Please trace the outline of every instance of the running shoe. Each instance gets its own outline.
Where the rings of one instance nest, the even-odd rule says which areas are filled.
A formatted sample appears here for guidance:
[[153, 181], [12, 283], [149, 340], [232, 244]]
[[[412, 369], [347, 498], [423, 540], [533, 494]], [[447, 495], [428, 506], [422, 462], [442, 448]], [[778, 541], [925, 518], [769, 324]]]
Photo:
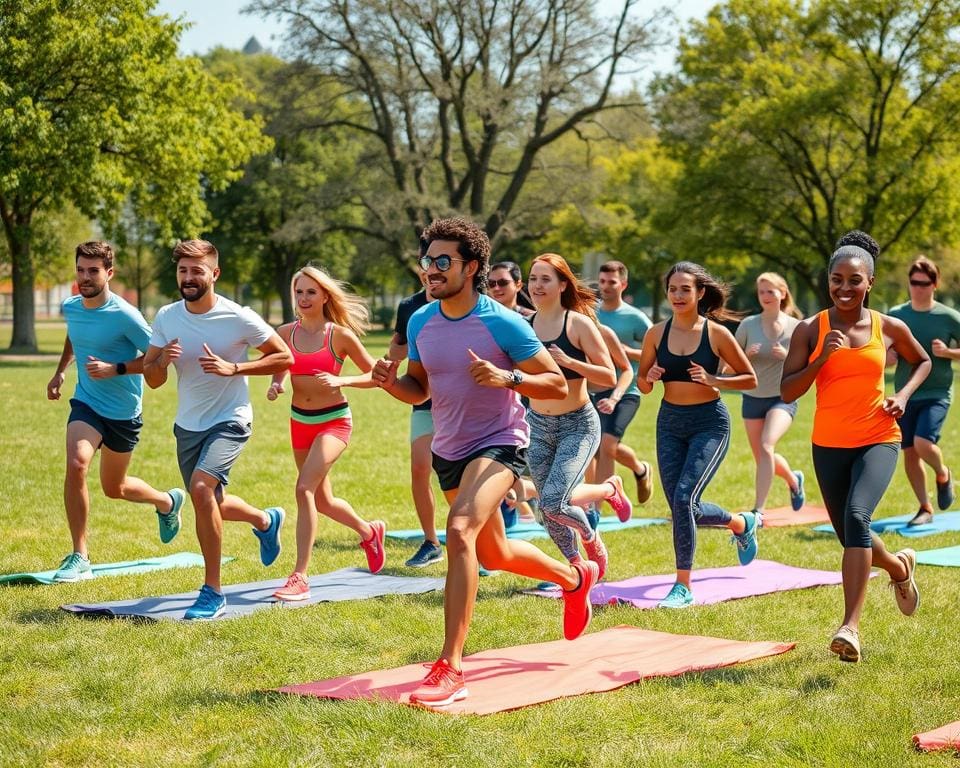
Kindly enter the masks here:
[[441, 546], [425, 539], [415, 554], [404, 563], [408, 567], [421, 568], [439, 562], [443, 562], [443, 550]]
[[271, 522], [266, 531], [252, 530], [260, 541], [260, 555], [262, 564], [267, 567], [274, 562], [281, 552], [280, 532], [285, 518], [285, 511], [279, 507], [272, 507], [264, 510]]
[[442, 658], [433, 664], [421, 685], [410, 694], [410, 703], [430, 708], [440, 708], [459, 700], [465, 699], [468, 695], [462, 671], [454, 670], [450, 664]]
[[898, 552], [894, 555], [903, 562], [907, 571], [907, 576], [903, 581], [895, 582], [891, 580], [890, 584], [893, 588], [896, 601], [901, 613], [907, 616], [914, 615], [920, 603], [920, 595], [915, 581], [916, 555], [914, 549], [906, 548]]
[[573, 589], [563, 591], [564, 613], [563, 619], [564, 629], [564, 637], [568, 640], [574, 640], [582, 634], [590, 623], [592, 616], [592, 605], [590, 599], [590, 591], [599, 579], [599, 569], [594, 561], [571, 563], [578, 574], [580, 580], [578, 586]]
[[590, 502], [584, 510], [590, 527], [595, 531], [598, 529], [600, 517], [600, 513], [596, 503]]
[[798, 470], [793, 473], [795, 477], [797, 485], [797, 490], [790, 490], [790, 496], [791, 508], [795, 511], [801, 510], [805, 502], [804, 479], [804, 473]]
[[195, 603], [185, 612], [184, 619], [189, 620], [212, 620], [224, 614], [226, 604], [225, 596], [205, 584], [201, 588]]
[[948, 510], [952, 505], [955, 499], [954, 489], [952, 479], [952, 474], [948, 468], [948, 475], [947, 480], [942, 483], [938, 480], [936, 483], [937, 489], [937, 501], [939, 509], [942, 511]]
[[293, 572], [286, 581], [283, 587], [274, 592], [272, 596], [274, 599], [285, 602], [297, 602], [307, 600], [311, 597], [309, 584], [305, 575], [298, 572]]
[[861, 656], [860, 643], [858, 632], [847, 625], [842, 625], [832, 638], [829, 647], [830, 651], [838, 655], [841, 661], [850, 662], [858, 662]]
[[677, 582], [673, 586], [668, 594], [658, 603], [657, 607], [661, 608], [676, 609], [680, 609], [688, 607], [693, 604], [694, 600], [691, 590], [683, 584]]
[[759, 512], [748, 512], [740, 513], [745, 522], [745, 531], [741, 534], [734, 534], [731, 539], [736, 543], [738, 559], [741, 565], [745, 566], [751, 563], [756, 557], [758, 550], [757, 529], [762, 518]]
[[906, 525], [906, 527], [914, 527], [931, 523], [933, 521], [934, 517], [933, 513], [925, 508], [921, 507], [911, 520]]
[[599, 531], [595, 531], [593, 539], [589, 541], [584, 540], [584, 546], [588, 559], [598, 565], [598, 581], [604, 577], [608, 566], [608, 552], [601, 538]]
[[606, 499], [617, 515], [618, 519], [622, 522], [628, 521], [632, 515], [632, 504], [624, 490], [622, 479], [616, 473], [605, 481], [613, 487], [613, 494]]
[[361, 541], [360, 546], [365, 552], [368, 564], [368, 568], [371, 574], [377, 574], [384, 566], [386, 557], [384, 546], [384, 540], [386, 528], [386, 524], [382, 521], [371, 521], [370, 526], [374, 530], [369, 540], [365, 541]]
[[641, 474], [634, 472], [634, 475], [637, 486], [638, 503], [642, 504], [649, 500], [652, 494], [653, 486], [653, 478], [651, 465], [645, 461], [639, 462], [645, 471]]
[[166, 544], [170, 542], [176, 537], [180, 530], [182, 522], [181, 510], [185, 499], [185, 492], [177, 487], [167, 492], [171, 499], [172, 503], [172, 507], [170, 513], [164, 513], [157, 509], [156, 512], [158, 517], [159, 535], [162, 543]]
[[53, 577], [53, 582], [64, 583], [69, 583], [93, 578], [91, 564], [88, 558], [78, 552], [73, 552], [63, 558]]

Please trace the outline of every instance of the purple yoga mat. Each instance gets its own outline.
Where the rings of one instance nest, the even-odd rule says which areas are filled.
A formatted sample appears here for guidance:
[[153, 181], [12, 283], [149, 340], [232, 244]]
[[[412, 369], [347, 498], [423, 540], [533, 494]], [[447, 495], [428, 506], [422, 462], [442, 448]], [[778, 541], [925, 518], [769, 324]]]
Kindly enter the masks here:
[[[824, 585], [837, 585], [842, 581], [840, 572], [805, 569], [765, 560], [756, 560], [748, 566], [734, 566], [693, 571], [691, 585], [695, 604], [700, 605], [765, 594]], [[590, 601], [595, 605], [618, 604], [629, 604], [642, 609], [655, 608], [658, 602], [666, 596], [675, 581], [675, 575], [640, 576], [618, 582], [602, 582], [593, 588]], [[560, 588], [525, 590], [525, 594], [546, 597], [560, 598]]]

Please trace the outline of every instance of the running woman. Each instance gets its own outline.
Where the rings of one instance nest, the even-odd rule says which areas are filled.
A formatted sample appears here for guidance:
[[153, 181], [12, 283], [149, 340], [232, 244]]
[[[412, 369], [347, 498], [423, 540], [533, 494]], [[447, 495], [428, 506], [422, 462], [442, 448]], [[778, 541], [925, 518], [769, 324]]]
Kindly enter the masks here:
[[[720, 398], [720, 390], [746, 390], [755, 388], [758, 380], [743, 350], [721, 322], [737, 316], [725, 308], [729, 288], [715, 279], [702, 266], [689, 262], [680, 262], [671, 267], [664, 280], [673, 317], [652, 327], [646, 334], [639, 363], [638, 386], [647, 395], [658, 380], [664, 384], [664, 394], [657, 420], [657, 456], [661, 481], [672, 514], [676, 567], [676, 582], [658, 607], [683, 609], [694, 602], [689, 582], [695, 554], [697, 526], [725, 526], [734, 534], [740, 565], [747, 565], [755, 558], [758, 548], [756, 535], [760, 515], [750, 512], [732, 515], [717, 505], [701, 501], [701, 494], [716, 472], [727, 451], [731, 432], [729, 412]], [[721, 361], [732, 371], [732, 375], [718, 376]]]
[[[292, 395], [290, 425], [291, 441], [298, 474], [296, 486], [297, 516], [297, 558], [295, 568], [283, 587], [272, 594], [275, 599], [289, 602], [309, 599], [310, 592], [307, 574], [317, 530], [318, 511], [357, 533], [371, 573], [378, 573], [385, 564], [384, 538], [386, 527], [383, 521], [365, 522], [347, 501], [333, 495], [329, 472], [349, 444], [352, 428], [351, 412], [340, 388], [348, 386], [374, 387], [370, 376], [340, 377], [343, 361], [348, 358], [366, 375], [373, 369], [374, 361], [358, 339], [368, 328], [368, 310], [361, 299], [349, 293], [342, 284], [317, 267], [308, 265], [302, 268], [293, 276], [291, 289], [298, 319], [279, 328], [278, 332], [293, 354], [293, 364], [290, 368]], [[266, 396], [273, 401], [284, 391], [283, 384], [287, 370], [274, 375]]]
[[[829, 291], [834, 306], [801, 323], [794, 332], [784, 366], [781, 390], [784, 401], [794, 402], [816, 382], [817, 389], [812, 442], [813, 463], [821, 493], [843, 551], [842, 564], [844, 607], [843, 623], [831, 639], [829, 649], [844, 661], [858, 662], [861, 654], [859, 628], [871, 567], [883, 568], [890, 576], [898, 606], [904, 615], [913, 615], [920, 602], [914, 576], [916, 557], [912, 548], [891, 555], [880, 538], [869, 529], [872, 516], [895, 471], [901, 434], [895, 419], [903, 415], [907, 402], [930, 372], [931, 364], [925, 351], [901, 321], [864, 307], [864, 302], [874, 282], [874, 258], [859, 246], [842, 246], [833, 253], [828, 266]], [[887, 398], [884, 393], [884, 369], [887, 350], [891, 345], [912, 370], [903, 387]]]
[[526, 317], [532, 315], [534, 310], [530, 306], [531, 302], [523, 289], [523, 282], [521, 268], [513, 261], [502, 261], [491, 266], [488, 275], [487, 282], [488, 294], [500, 304]]
[[786, 459], [776, 451], [776, 445], [790, 427], [797, 411], [797, 402], [785, 403], [780, 396], [780, 380], [791, 337], [802, 316], [795, 306], [786, 280], [777, 273], [765, 272], [756, 278], [757, 295], [762, 313], [745, 318], [738, 327], [735, 336], [751, 363], [758, 379], [758, 387], [742, 392], [742, 419], [756, 463], [754, 513], [762, 512], [766, 504], [774, 475], [781, 477], [788, 485], [792, 510], [799, 511], [805, 500], [803, 472], [792, 470]]

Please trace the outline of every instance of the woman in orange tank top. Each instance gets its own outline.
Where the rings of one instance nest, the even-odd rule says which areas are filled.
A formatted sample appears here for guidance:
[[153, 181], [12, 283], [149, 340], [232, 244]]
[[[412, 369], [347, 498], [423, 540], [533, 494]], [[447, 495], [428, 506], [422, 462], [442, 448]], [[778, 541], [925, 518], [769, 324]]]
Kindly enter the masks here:
[[[828, 266], [830, 295], [834, 306], [801, 323], [794, 332], [783, 370], [781, 393], [786, 403], [798, 399], [816, 382], [816, 404], [812, 442], [814, 467], [821, 493], [835, 531], [843, 547], [842, 570], [845, 607], [842, 624], [831, 640], [830, 649], [844, 661], [860, 660], [859, 623], [872, 565], [884, 569], [890, 576], [900, 611], [912, 616], [920, 601], [914, 578], [916, 560], [913, 550], [907, 549], [892, 555], [870, 528], [872, 515], [896, 470], [900, 433], [896, 420], [903, 413], [907, 400], [929, 373], [931, 361], [903, 322], [862, 306], [874, 282], [874, 257], [858, 246], [842, 246], [833, 255]], [[914, 368], [904, 387], [889, 397], [884, 393], [884, 368], [887, 349], [891, 347]]]

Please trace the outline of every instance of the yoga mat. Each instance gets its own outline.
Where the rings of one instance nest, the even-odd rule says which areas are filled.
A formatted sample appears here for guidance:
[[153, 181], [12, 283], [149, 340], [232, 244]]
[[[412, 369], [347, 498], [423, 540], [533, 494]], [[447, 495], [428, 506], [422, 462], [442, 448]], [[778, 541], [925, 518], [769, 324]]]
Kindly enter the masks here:
[[[244, 584], [224, 586], [223, 590], [227, 601], [226, 610], [220, 618], [232, 618], [249, 615], [256, 611], [276, 606], [283, 609], [300, 607], [319, 603], [372, 598], [390, 594], [418, 594], [443, 589], [444, 578], [420, 578], [370, 574], [366, 569], [347, 568], [310, 577], [311, 597], [307, 600], [284, 604], [272, 599], [272, 593], [285, 584], [285, 578]], [[77, 604], [60, 606], [64, 611], [85, 616], [100, 617], [183, 620], [184, 613], [195, 601], [198, 593], [194, 591], [161, 597], [150, 597], [97, 604]]]
[[934, 751], [951, 749], [960, 751], [960, 720], [933, 730], [923, 733], [913, 735], [912, 739], [916, 747], [923, 751]]
[[825, 508], [817, 505], [804, 505], [799, 511], [795, 511], [789, 506], [767, 509], [762, 512], [762, 527], [766, 528], [808, 525], [818, 523], [829, 523], [829, 517]]
[[[906, 528], [906, 524], [916, 513], [874, 520], [871, 524], [871, 530], [878, 532], [894, 531], [901, 535], [908, 537], [922, 537], [950, 531], [960, 531], [960, 511], [936, 512], [933, 521], [928, 524]], [[832, 527], [828, 525], [818, 526], [813, 530], [834, 534]]]
[[[465, 657], [462, 662], [469, 697], [436, 711], [454, 714], [486, 714], [517, 709], [561, 698], [613, 690], [643, 679], [679, 675], [724, 667], [759, 658], [785, 653], [794, 647], [795, 643], [747, 642], [710, 637], [679, 635], [642, 629], [631, 626], [619, 626], [582, 636], [573, 642], [562, 640], [485, 651]], [[409, 705], [409, 693], [419, 686], [429, 669], [427, 664], [412, 664], [401, 667], [280, 688], [282, 693], [336, 699], [381, 699]]]
[[917, 551], [917, 564], [951, 567], [960, 567], [960, 546], [949, 547], [929, 550]]
[[[620, 530], [668, 523], [668, 519], [660, 518], [641, 518], [633, 517], [626, 522], [622, 522], [615, 516], [601, 517], [598, 528], [603, 533]], [[505, 530], [508, 538], [526, 540], [549, 539], [549, 534], [538, 522], [520, 522]], [[394, 538], [404, 540], [414, 540], [423, 538], [423, 532], [419, 529], [410, 529], [406, 530], [388, 530], [386, 534], [387, 538]], [[445, 531], [437, 531], [441, 543], [445, 543]]]
[[[816, 586], [841, 584], [841, 572], [804, 569], [766, 560], [756, 560], [748, 566], [735, 566], [700, 570], [692, 572], [691, 585], [695, 605], [711, 604], [729, 600]], [[658, 602], [666, 596], [675, 582], [675, 573], [655, 576], [640, 576], [617, 582], [600, 582], [591, 591], [591, 602], [595, 605], [630, 605], [643, 609], [655, 608]], [[550, 588], [524, 590], [523, 594], [556, 598], [562, 597], [560, 588], [555, 586]]]
[[[166, 556], [114, 563], [100, 564], [92, 563], [92, 571], [95, 578], [101, 576], [113, 576], [142, 573], [165, 569], [203, 566], [204, 560], [200, 554], [181, 552]], [[56, 570], [40, 572], [0, 575], [0, 584], [51, 584], [55, 583], [53, 579]], [[223, 557], [222, 563], [233, 561], [233, 557]]]

